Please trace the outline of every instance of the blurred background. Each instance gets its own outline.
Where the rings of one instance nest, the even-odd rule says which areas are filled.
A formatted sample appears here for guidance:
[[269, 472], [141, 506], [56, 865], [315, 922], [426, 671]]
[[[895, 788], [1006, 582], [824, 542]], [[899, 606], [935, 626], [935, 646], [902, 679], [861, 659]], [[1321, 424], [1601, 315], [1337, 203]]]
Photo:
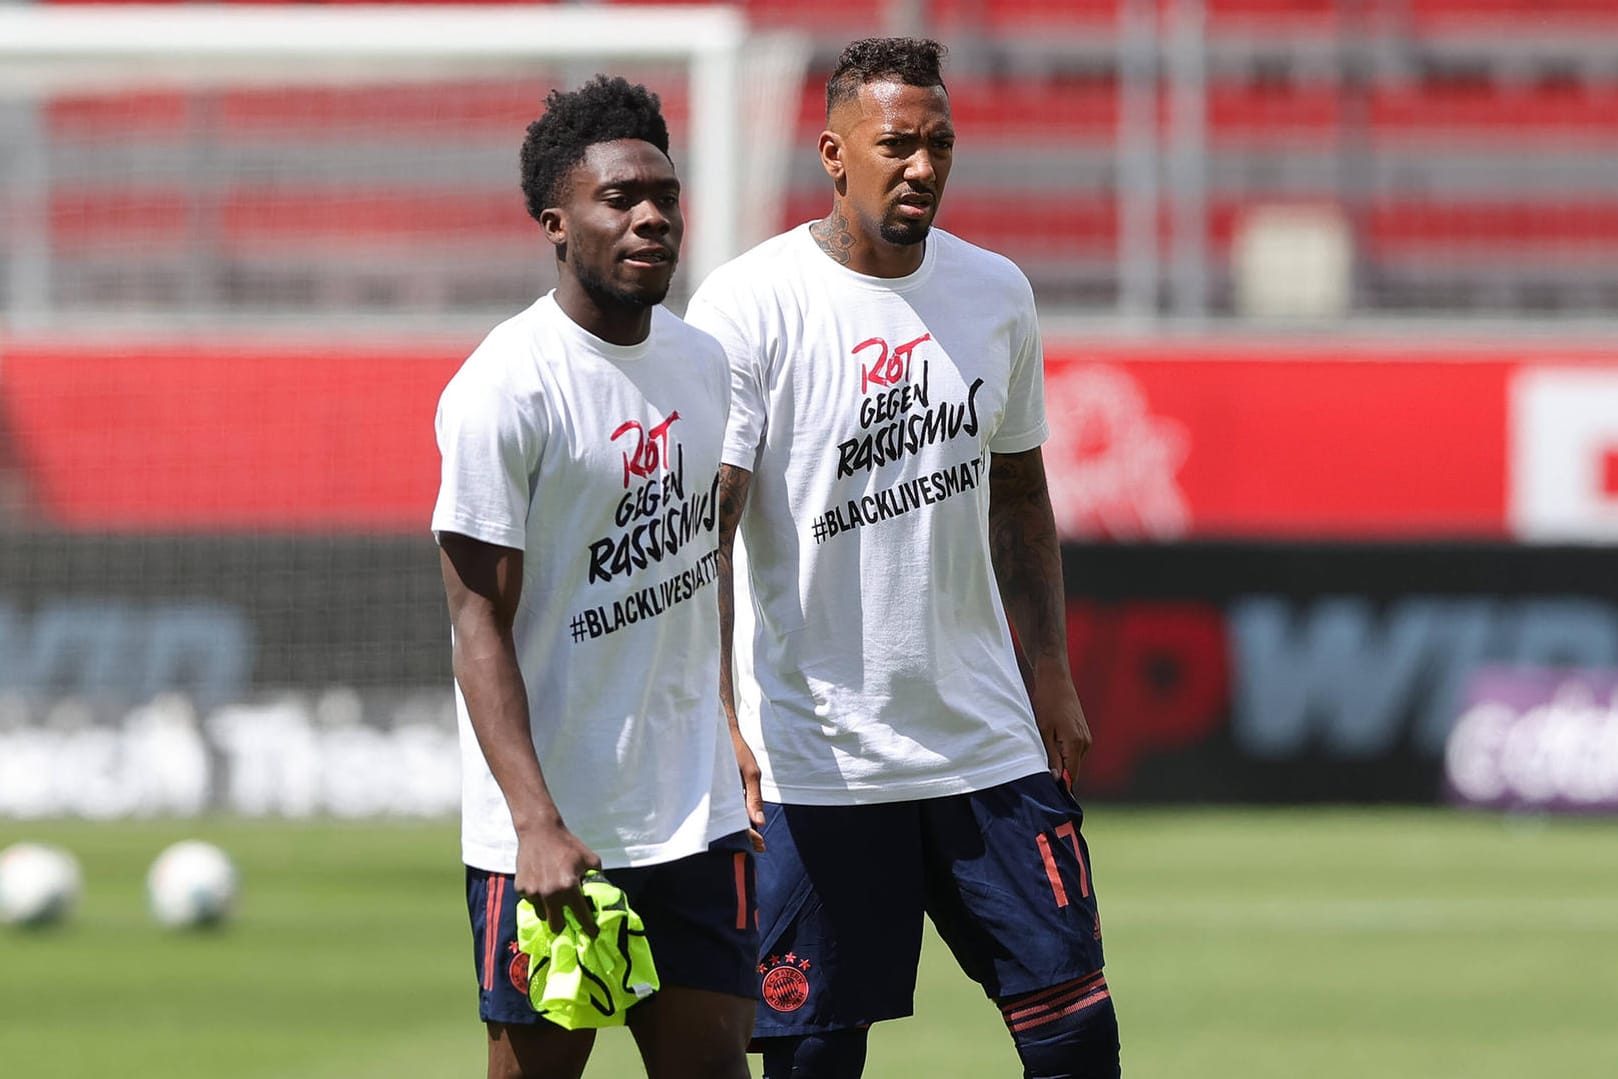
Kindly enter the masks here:
[[[959, 147], [938, 225], [1016, 260], [1034, 284], [1044, 324], [1051, 441], [1044, 450], [1065, 551], [1070, 651], [1097, 744], [1082, 777], [1126, 1033], [1144, 1031], [1135, 1074], [1517, 1075], [1554, 1048], [1562, 1075], [1604, 1075], [1616, 1059], [1618, 881], [1609, 870], [1618, 775], [1618, 4], [1610, 0], [748, 0], [739, 4], [528, 3], [505, 6], [0, 3], [0, 841], [38, 834], [132, 861], [131, 843], [201, 830], [258, 859], [260, 888], [365, 874], [366, 851], [420, 848], [415, 880], [449, 895], [421, 924], [445, 927], [446, 971], [462, 966], [453, 823], [459, 802], [446, 621], [428, 518], [438, 479], [431, 420], [440, 388], [485, 331], [554, 283], [550, 252], [520, 203], [516, 151], [547, 90], [611, 69], [662, 94], [691, 219], [675, 310], [709, 267], [775, 231], [823, 214], [830, 197], [815, 155], [826, 71], [850, 38], [911, 32], [943, 40]], [[1015, 1074], [1005, 1039], [941, 1005], [891, 1064], [947, 1075]], [[20, 945], [0, 935], [0, 991], [25, 999], [20, 971], [57, 967], [47, 948]], [[380, 1060], [337, 1055], [343, 1074], [438, 1074], [419, 1045]], [[472, 1020], [459, 981], [434, 1018]], [[1233, 994], [1230, 971], [1258, 956], [1264, 975]], [[163, 1042], [170, 1076], [210, 1073]], [[1389, 996], [1387, 970], [1402, 961], [1419, 989]], [[478, 1059], [475, 1028], [445, 1059]], [[295, 1060], [253, 1074], [318, 1074]], [[1408, 950], [1454, 931], [1438, 954]]]

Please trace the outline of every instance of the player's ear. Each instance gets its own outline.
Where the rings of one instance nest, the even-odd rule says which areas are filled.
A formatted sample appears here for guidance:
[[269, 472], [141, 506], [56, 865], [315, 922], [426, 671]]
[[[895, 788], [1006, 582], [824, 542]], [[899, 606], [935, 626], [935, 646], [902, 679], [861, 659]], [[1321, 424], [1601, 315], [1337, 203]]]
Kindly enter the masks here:
[[555, 207], [542, 210], [539, 219], [540, 224], [548, 242], [557, 247], [561, 247], [567, 241], [567, 234], [565, 218], [560, 209]]
[[842, 182], [846, 168], [844, 157], [844, 144], [842, 136], [832, 130], [825, 130], [820, 135], [818, 148], [821, 164], [829, 176], [836, 182]]

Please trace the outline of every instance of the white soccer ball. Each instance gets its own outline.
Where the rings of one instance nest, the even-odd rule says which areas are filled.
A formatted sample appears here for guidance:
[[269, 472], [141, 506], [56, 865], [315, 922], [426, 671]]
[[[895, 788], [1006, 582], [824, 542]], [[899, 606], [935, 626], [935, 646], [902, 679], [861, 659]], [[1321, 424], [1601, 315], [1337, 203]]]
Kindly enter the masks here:
[[24, 926], [42, 926], [63, 920], [72, 912], [82, 893], [82, 874], [78, 861], [69, 851], [57, 846], [32, 842], [18, 842], [0, 852], [0, 922]]
[[147, 876], [147, 899], [152, 916], [162, 925], [173, 928], [191, 928], [216, 925], [230, 917], [237, 899], [239, 880], [233, 861], [219, 847], [201, 840], [184, 840], [163, 850], [152, 863]]

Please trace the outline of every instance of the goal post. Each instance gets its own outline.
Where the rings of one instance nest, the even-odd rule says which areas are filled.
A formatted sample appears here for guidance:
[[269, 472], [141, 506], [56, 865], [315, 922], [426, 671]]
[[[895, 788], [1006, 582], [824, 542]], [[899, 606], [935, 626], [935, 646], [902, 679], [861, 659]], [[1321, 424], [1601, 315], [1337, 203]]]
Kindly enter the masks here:
[[[64, 232], [84, 246], [119, 245], [119, 236], [96, 237], [97, 222], [111, 219], [105, 206], [79, 226], [65, 219], [77, 199], [94, 202], [99, 191], [125, 204], [134, 221], [132, 247], [167, 213], [179, 231], [208, 249], [181, 257], [219, 260], [218, 222], [266, 218], [222, 200], [302, 171], [328, 182], [346, 137], [316, 129], [326, 115], [311, 115], [307, 136], [290, 128], [290, 108], [264, 148], [246, 147], [229, 111], [197, 105], [212, 95], [324, 92], [314, 100], [323, 113], [343, 112], [342, 94], [359, 97], [373, 87], [417, 87], [402, 103], [449, 102], [442, 132], [416, 132], [417, 142], [464, 143], [454, 96], [468, 96], [467, 111], [487, 116], [492, 90], [503, 85], [531, 90], [529, 118], [539, 115], [545, 86], [575, 83], [597, 70], [667, 72], [666, 84], [677, 84], [674, 131], [691, 223], [681, 287], [689, 291], [709, 270], [779, 225], [780, 187], [808, 53], [807, 43], [790, 34], [753, 35], [739, 9], [725, 6], [483, 5], [117, 5], [0, 7], [0, 124], [14, 150], [0, 158], [0, 243], [5, 244], [4, 310], [13, 327], [49, 320], [82, 302], [65, 295], [61, 254]], [[161, 155], [136, 146], [105, 150], [117, 167], [133, 167], [124, 193], [88, 181], [106, 169], [96, 155], [117, 132], [104, 124], [94, 148], [73, 143], [74, 119], [124, 97], [137, 103], [164, 94], [188, 98], [185, 184], [155, 185], [152, 205], [141, 206], [139, 164]], [[213, 307], [231, 315], [215, 276], [211, 286], [192, 287], [182, 305], [193, 320]], [[515, 159], [522, 128], [501, 132], [510, 152], [511, 199], [517, 200]], [[453, 161], [439, 163], [439, 189], [455, 186]], [[406, 235], [386, 255], [416, 256]], [[382, 232], [379, 222], [361, 220], [352, 232]], [[137, 116], [131, 127], [162, 127], [161, 119]], [[264, 157], [283, 151], [297, 160], [266, 164]], [[208, 118], [209, 136], [196, 136], [199, 115]], [[256, 233], [245, 226], [234, 234], [245, 245]], [[481, 157], [497, 153], [493, 137]], [[267, 109], [247, 109], [262, 121]]]

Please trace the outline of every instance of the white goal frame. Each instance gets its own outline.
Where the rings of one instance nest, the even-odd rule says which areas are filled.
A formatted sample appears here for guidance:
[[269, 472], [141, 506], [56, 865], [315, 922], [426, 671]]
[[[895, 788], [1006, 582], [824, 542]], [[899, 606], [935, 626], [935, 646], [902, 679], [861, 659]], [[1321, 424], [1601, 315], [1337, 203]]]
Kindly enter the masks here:
[[[744, 16], [734, 7], [555, 5], [528, 7], [468, 5], [438, 6], [362, 4], [320, 8], [297, 5], [106, 5], [0, 6], [0, 89], [24, 93], [100, 89], [137, 79], [143, 84], [279, 84], [318, 72], [322, 79], [341, 81], [400, 76], [399, 59], [434, 77], [520, 73], [524, 64], [575, 60], [684, 62], [688, 74], [691, 120], [686, 133], [688, 210], [699, 223], [685, 256], [694, 282], [764, 234], [773, 223], [755, 220], [785, 166], [757, 148], [790, 137], [798, 90], [808, 59], [808, 45], [795, 35], [751, 36]], [[752, 142], [745, 159], [741, 152], [744, 132]]]

